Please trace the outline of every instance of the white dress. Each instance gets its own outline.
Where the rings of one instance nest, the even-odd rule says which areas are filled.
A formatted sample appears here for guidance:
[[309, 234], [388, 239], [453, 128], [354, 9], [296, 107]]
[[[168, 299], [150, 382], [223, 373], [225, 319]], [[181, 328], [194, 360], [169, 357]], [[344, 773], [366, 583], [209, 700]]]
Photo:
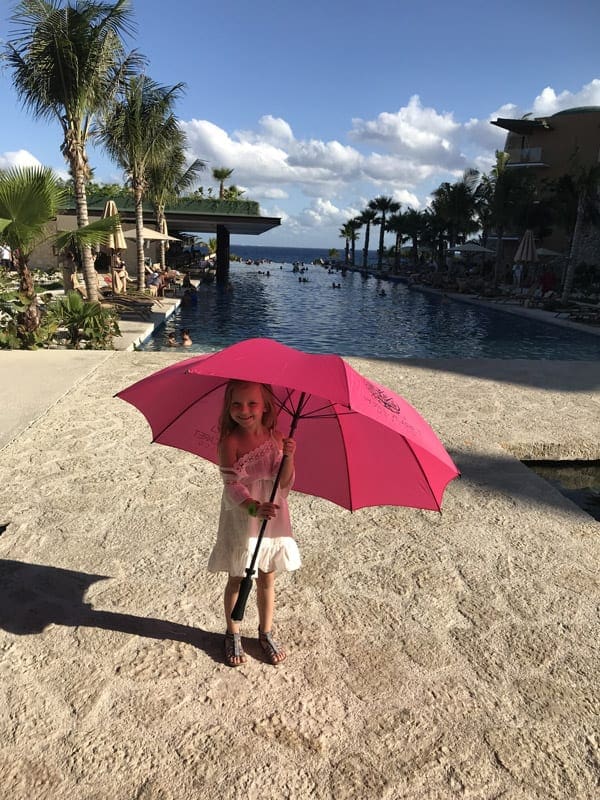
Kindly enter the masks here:
[[[208, 570], [212, 572], [227, 571], [230, 575], [244, 577], [252, 557], [263, 520], [249, 515], [242, 503], [250, 497], [261, 502], [268, 502], [282, 457], [282, 453], [272, 432], [270, 438], [253, 450], [243, 455], [229, 468], [222, 468], [221, 473], [224, 483], [217, 539], [208, 561]], [[267, 572], [293, 571], [301, 566], [300, 554], [291, 529], [287, 497], [290, 487], [278, 490], [273, 502], [279, 506], [276, 517], [267, 522], [258, 557], [255, 563], [255, 578], [257, 569]]]

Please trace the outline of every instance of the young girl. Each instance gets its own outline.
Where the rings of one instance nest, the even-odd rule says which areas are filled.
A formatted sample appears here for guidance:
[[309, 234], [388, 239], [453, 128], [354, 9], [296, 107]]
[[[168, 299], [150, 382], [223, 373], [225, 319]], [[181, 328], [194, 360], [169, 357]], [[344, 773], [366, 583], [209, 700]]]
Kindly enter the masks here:
[[[269, 386], [231, 380], [226, 389], [220, 423], [219, 459], [224, 485], [216, 544], [209, 558], [208, 569], [213, 572], [224, 571], [229, 573], [224, 595], [224, 605], [227, 629], [225, 636], [225, 656], [228, 666], [238, 666], [247, 660], [240, 639], [239, 624], [230, 617], [237, 600], [241, 581], [251, 560], [263, 519], [268, 520], [256, 563], [258, 569], [257, 586], [257, 600], [259, 620], [259, 641], [271, 664], [277, 665], [286, 658], [285, 650], [272, 638], [275, 572], [296, 570], [301, 564], [298, 548], [292, 534], [286, 495], [293, 484], [295, 440], [283, 437], [276, 427], [276, 412]], [[283, 455], [287, 456], [281, 473], [279, 486], [273, 503], [268, 502]]]

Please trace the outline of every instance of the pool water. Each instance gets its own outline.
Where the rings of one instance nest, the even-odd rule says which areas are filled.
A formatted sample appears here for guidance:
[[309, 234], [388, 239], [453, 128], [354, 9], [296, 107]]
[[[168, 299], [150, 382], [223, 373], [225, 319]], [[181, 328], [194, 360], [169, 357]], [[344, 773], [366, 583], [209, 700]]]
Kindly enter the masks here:
[[[270, 264], [259, 267], [235, 263], [230, 267], [231, 290], [212, 285], [199, 286], [197, 306], [181, 308], [142, 346], [143, 350], [167, 350], [167, 334], [175, 332], [179, 341], [181, 328], [189, 328], [193, 343], [188, 352], [210, 352], [247, 338], [266, 337], [313, 353], [330, 352], [351, 356], [396, 359], [409, 357], [428, 358], [478, 358], [596, 360], [600, 355], [600, 337], [525, 318], [490, 308], [473, 305], [412, 289], [403, 284], [367, 278], [356, 272], [328, 274], [327, 268], [310, 265], [304, 274], [294, 273], [291, 264]], [[332, 283], [341, 284], [341, 288], [333, 288]]]

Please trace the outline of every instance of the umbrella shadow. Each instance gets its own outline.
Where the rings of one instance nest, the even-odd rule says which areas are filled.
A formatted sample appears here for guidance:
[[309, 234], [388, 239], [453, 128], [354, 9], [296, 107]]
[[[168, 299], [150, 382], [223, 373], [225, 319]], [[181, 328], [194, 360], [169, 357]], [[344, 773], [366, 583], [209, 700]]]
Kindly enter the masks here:
[[70, 627], [91, 627], [155, 639], [166, 639], [183, 642], [203, 651], [215, 661], [222, 662], [222, 634], [215, 633], [165, 620], [109, 611], [97, 610], [83, 600], [86, 592], [96, 581], [107, 580], [109, 576], [90, 574], [44, 565], [0, 559], [0, 628], [17, 635], [29, 635], [41, 633], [50, 624], [62, 625]]

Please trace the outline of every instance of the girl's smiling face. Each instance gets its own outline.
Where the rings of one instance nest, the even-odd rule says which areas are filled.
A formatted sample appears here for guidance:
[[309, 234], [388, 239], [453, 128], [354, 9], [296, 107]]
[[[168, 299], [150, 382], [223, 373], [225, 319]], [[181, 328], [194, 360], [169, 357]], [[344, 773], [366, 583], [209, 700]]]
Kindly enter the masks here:
[[263, 415], [266, 409], [265, 401], [262, 390], [259, 384], [245, 384], [235, 387], [232, 394], [229, 412], [232, 420], [243, 429], [249, 431], [257, 431], [262, 425]]

